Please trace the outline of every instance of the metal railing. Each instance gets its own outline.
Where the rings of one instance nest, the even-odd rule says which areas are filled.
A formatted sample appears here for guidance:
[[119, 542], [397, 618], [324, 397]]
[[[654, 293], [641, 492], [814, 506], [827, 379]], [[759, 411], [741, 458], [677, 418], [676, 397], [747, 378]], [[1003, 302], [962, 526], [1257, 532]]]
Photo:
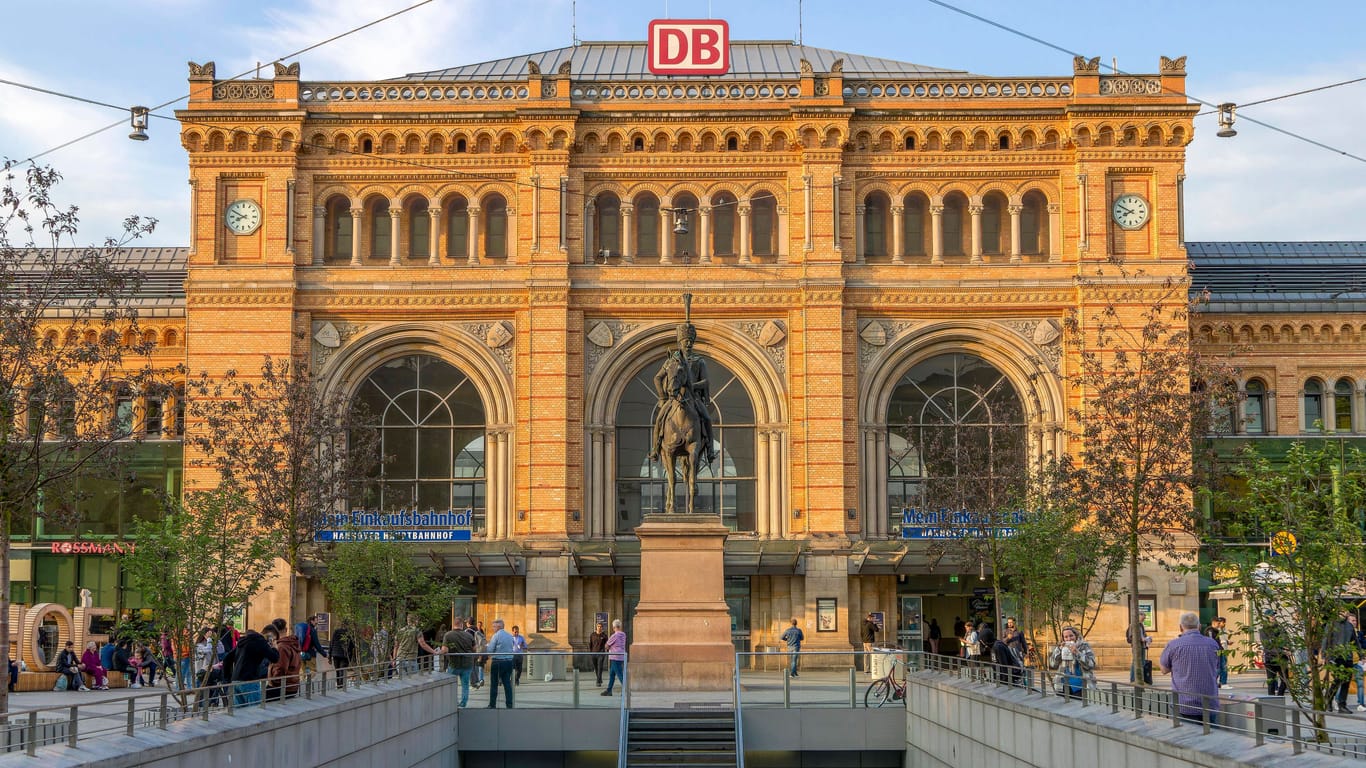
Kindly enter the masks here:
[[33, 757], [39, 747], [62, 744], [77, 749], [79, 742], [108, 737], [134, 737], [140, 729], [166, 730], [173, 722], [194, 719], [207, 721], [215, 717], [232, 716], [239, 710], [257, 707], [267, 709], [290, 706], [295, 701], [327, 697], [330, 691], [377, 686], [436, 673], [435, 657], [430, 656], [395, 665], [388, 662], [282, 676], [273, 676], [254, 681], [218, 682], [203, 686], [150, 691], [145, 688], [124, 697], [89, 700], [73, 704], [27, 708], [0, 715], [0, 752], [22, 751]]
[[735, 748], [737, 768], [744, 768], [745, 764], [743, 726], [741, 690], [740, 661], [738, 653], [733, 676], [733, 699], [735, 730]]

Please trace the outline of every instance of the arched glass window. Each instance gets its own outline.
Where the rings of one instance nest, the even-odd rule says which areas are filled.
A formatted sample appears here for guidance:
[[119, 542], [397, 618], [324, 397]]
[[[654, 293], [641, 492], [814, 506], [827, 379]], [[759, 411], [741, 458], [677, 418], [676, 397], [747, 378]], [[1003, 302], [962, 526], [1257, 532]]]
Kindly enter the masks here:
[[409, 258], [427, 260], [430, 256], [430, 239], [431, 225], [428, 202], [420, 198], [412, 201], [407, 207], [406, 213], [408, 232], [408, 252]]
[[679, 234], [671, 231], [669, 236], [674, 238], [674, 247], [671, 253], [681, 261], [685, 261], [696, 258], [697, 254], [696, 245], [699, 227], [699, 204], [697, 198], [689, 193], [682, 193], [673, 198], [671, 206], [674, 210], [674, 219], [680, 215], [685, 218], [687, 233]]
[[[731, 371], [711, 358], [706, 358], [712, 400], [713, 442], [717, 459], [710, 465], [699, 469], [695, 510], [699, 513], [720, 513], [724, 523], [733, 530], [753, 531], [755, 527], [755, 505], [756, 449], [754, 409], [749, 395]], [[653, 379], [659, 367], [657, 361], [648, 365], [635, 375], [627, 386], [616, 413], [617, 501], [616, 529], [618, 533], [628, 533], [641, 523], [641, 514], [664, 512], [664, 483], [661, 463], [648, 461], [657, 399]], [[676, 486], [675, 509], [686, 509], [686, 490], [680, 481]]]
[[1317, 380], [1310, 380], [1305, 383], [1303, 392], [1304, 432], [1320, 432], [1323, 428], [1323, 391], [1322, 384]]
[[1341, 379], [1335, 384], [1334, 393], [1334, 429], [1338, 432], [1353, 432], [1353, 385], [1349, 379]]
[[603, 251], [609, 251], [616, 256], [622, 252], [620, 226], [621, 218], [620, 199], [614, 194], [609, 192], [599, 193], [595, 199], [596, 220], [594, 222], [596, 241], [594, 245], [594, 256], [600, 256]]
[[653, 194], [646, 193], [636, 197], [634, 204], [635, 239], [635, 255], [639, 257], [659, 257], [660, 202]]
[[389, 258], [392, 233], [388, 200], [377, 200], [369, 206], [368, 218], [370, 253], [370, 258]]
[[508, 224], [507, 217], [507, 204], [505, 199], [500, 195], [495, 194], [486, 199], [483, 206], [483, 211], [485, 218], [484, 226], [485, 256], [491, 258], [505, 258], [508, 252], [507, 231]]
[[967, 199], [960, 193], [953, 193], [945, 197], [941, 222], [941, 228], [943, 244], [943, 256], [961, 256], [966, 253], [965, 234], [965, 222], [969, 221], [967, 209]]
[[1243, 408], [1243, 431], [1248, 434], [1264, 434], [1266, 430], [1267, 417], [1266, 410], [1266, 391], [1265, 384], [1259, 379], [1248, 380], [1245, 386], [1245, 398]]
[[485, 527], [485, 414], [483, 403], [469, 378], [451, 365], [431, 355], [410, 355], [385, 362], [362, 383], [356, 398], [367, 407], [373, 424], [381, 436], [381, 451], [386, 460], [379, 470], [382, 481], [360, 503], [364, 508], [394, 511], [402, 509], [424, 511], [473, 510], [475, 530]]
[[998, 192], [993, 192], [986, 195], [983, 200], [983, 210], [981, 216], [982, 246], [983, 253], [990, 255], [1001, 254], [1009, 250], [1011, 237], [1009, 217], [1006, 198]]
[[737, 200], [732, 194], [722, 192], [714, 197], [712, 204], [712, 214], [713, 255], [718, 256], [734, 255], [738, 252], [737, 243], [738, 228], [736, 224], [737, 218]]
[[445, 207], [447, 220], [447, 234], [446, 253], [447, 257], [453, 260], [463, 261], [469, 258], [468, 231], [468, 204], [466, 199], [462, 197], [456, 197], [449, 201]]
[[1020, 219], [1021, 237], [1021, 253], [1029, 255], [1044, 254], [1049, 238], [1049, 219], [1047, 213], [1047, 201], [1043, 194], [1034, 189], [1024, 194]]
[[867, 196], [864, 201], [863, 225], [864, 229], [863, 240], [864, 256], [879, 257], [888, 255], [887, 238], [887, 233], [890, 228], [888, 222], [890, 211], [886, 196], [878, 191]]
[[778, 253], [777, 243], [778, 239], [777, 213], [776, 198], [769, 192], [760, 192], [751, 198], [751, 224], [751, 251], [754, 256], [772, 256]]
[[935, 356], [913, 366], [897, 383], [888, 406], [888, 492], [892, 526], [900, 525], [902, 508], [932, 511], [943, 509], [988, 513], [1003, 511], [1015, 503], [1025, 478], [1026, 436], [1023, 405], [1014, 387], [997, 368], [979, 358], [968, 354], [952, 353]]
[[926, 235], [930, 228], [926, 223], [929, 209], [928, 200], [919, 193], [906, 196], [904, 203], [903, 228], [903, 241], [906, 255], [923, 255], [928, 252], [926, 240]]
[[350, 210], [350, 201], [343, 197], [334, 197], [327, 202], [327, 242], [323, 247], [326, 260], [349, 261], [352, 252], [353, 222]]

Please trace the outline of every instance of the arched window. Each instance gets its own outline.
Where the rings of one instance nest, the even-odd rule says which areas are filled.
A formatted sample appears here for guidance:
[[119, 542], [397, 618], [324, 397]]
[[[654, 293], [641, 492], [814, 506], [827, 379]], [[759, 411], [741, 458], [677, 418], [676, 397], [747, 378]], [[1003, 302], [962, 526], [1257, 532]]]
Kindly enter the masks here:
[[483, 207], [484, 223], [484, 256], [491, 258], [505, 258], [508, 252], [507, 231], [507, 202], [501, 195], [495, 194], [485, 199]]
[[737, 216], [737, 201], [734, 195], [723, 191], [714, 197], [712, 203], [712, 215], [713, 255], [718, 256], [734, 255], [738, 252], [737, 243], [738, 228], [736, 224]]
[[971, 236], [965, 232], [965, 222], [969, 222], [966, 197], [960, 193], [954, 192], [945, 197], [941, 225], [943, 244], [943, 256], [963, 256], [966, 252], [965, 235]]
[[776, 198], [769, 192], [760, 192], [751, 198], [750, 228], [751, 232], [751, 251], [754, 256], [772, 256], [779, 253]]
[[1045, 254], [1049, 238], [1049, 219], [1047, 213], [1047, 201], [1043, 194], [1034, 189], [1023, 195], [1020, 222], [1021, 253], [1029, 255]]
[[338, 196], [330, 199], [327, 204], [327, 241], [324, 246], [325, 260], [347, 261], [351, 258], [353, 230], [353, 222], [350, 210], [350, 203], [348, 199]]
[[447, 240], [446, 245], [446, 256], [453, 260], [463, 261], [469, 258], [468, 227], [468, 202], [464, 197], [458, 196], [449, 200], [445, 206]]
[[[755, 529], [755, 488], [756, 466], [755, 412], [748, 392], [729, 369], [710, 358], [706, 358], [712, 403], [713, 441], [717, 461], [699, 469], [695, 510], [699, 513], [720, 513], [723, 522], [733, 530], [751, 531]], [[652, 428], [657, 400], [653, 380], [659, 366], [657, 360], [639, 371], [627, 385], [616, 413], [617, 500], [616, 531], [629, 534], [640, 523], [642, 514], [664, 511], [664, 484], [661, 463], [647, 460], [651, 450]], [[687, 492], [682, 483], [676, 483], [675, 509], [685, 509]]]
[[928, 200], [922, 193], [912, 193], [905, 198], [904, 202], [903, 227], [903, 242], [906, 255], [925, 255], [928, 251], [927, 238], [930, 228], [928, 224], [929, 206]]
[[880, 192], [873, 192], [864, 199], [863, 228], [863, 255], [871, 257], [888, 256], [887, 236], [889, 225], [890, 207], [886, 195]]
[[389, 212], [389, 201], [381, 199], [372, 202], [369, 206], [367, 220], [369, 231], [370, 258], [389, 258], [392, 233]]
[[1353, 432], [1353, 385], [1351, 380], [1343, 378], [1337, 381], [1334, 390], [1334, 430], [1338, 432]]
[[620, 224], [621, 220], [621, 211], [619, 198], [611, 192], [602, 192], [595, 197], [595, 215], [594, 228], [595, 232], [594, 257], [600, 257], [605, 250], [617, 256], [622, 253]]
[[990, 192], [983, 198], [983, 211], [981, 215], [982, 249], [984, 254], [992, 255], [1001, 254], [1009, 250], [1011, 238], [1010, 223], [1006, 198], [1000, 192]]
[[1252, 379], [1247, 382], [1244, 389], [1245, 397], [1243, 408], [1243, 431], [1247, 434], [1264, 434], [1266, 430], [1267, 419], [1266, 404], [1266, 386], [1260, 379]]
[[960, 353], [941, 354], [918, 363], [899, 379], [888, 406], [888, 492], [892, 526], [900, 525], [903, 508], [934, 512], [943, 509], [984, 513], [1002, 512], [1011, 507], [1024, 480], [1026, 463], [1024, 410], [1018, 392], [998, 369], [978, 357]]
[[431, 225], [428, 202], [421, 198], [413, 198], [406, 207], [405, 216], [407, 220], [408, 258], [426, 260], [431, 256], [430, 243]]
[[636, 197], [634, 203], [635, 242], [634, 247], [635, 255], [639, 257], [659, 257], [660, 202], [655, 195], [646, 192]]
[[674, 218], [681, 214], [685, 218], [687, 225], [687, 233], [679, 234], [671, 231], [670, 236], [674, 238], [674, 247], [671, 253], [681, 260], [693, 259], [697, 256], [696, 240], [698, 233], [699, 218], [698, 213], [699, 204], [697, 198], [690, 193], [683, 193], [674, 197], [671, 206], [674, 210]]
[[1305, 382], [1303, 392], [1303, 424], [1305, 432], [1320, 432], [1324, 428], [1323, 421], [1323, 388], [1321, 383], [1317, 380], [1312, 379]]
[[388, 361], [372, 372], [361, 385], [355, 398], [367, 408], [373, 427], [380, 432], [380, 449], [386, 460], [379, 469], [382, 481], [368, 491], [360, 506], [390, 512], [403, 509], [420, 511], [473, 510], [475, 530], [484, 527], [486, 501], [485, 440], [485, 413], [483, 403], [469, 378], [449, 364], [433, 356], [417, 354]]

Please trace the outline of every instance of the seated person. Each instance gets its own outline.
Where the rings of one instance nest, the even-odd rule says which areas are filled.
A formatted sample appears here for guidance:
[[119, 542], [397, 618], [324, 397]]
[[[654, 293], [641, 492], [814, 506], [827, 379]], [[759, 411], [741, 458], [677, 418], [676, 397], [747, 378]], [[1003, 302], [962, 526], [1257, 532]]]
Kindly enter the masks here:
[[97, 690], [108, 690], [108, 684], [106, 670], [101, 664], [95, 641], [87, 642], [81, 657], [82, 671], [91, 676], [92, 684]]
[[143, 684], [147, 686], [155, 686], [157, 671], [160, 665], [155, 653], [148, 647], [144, 646], [139, 653], [138, 665]]

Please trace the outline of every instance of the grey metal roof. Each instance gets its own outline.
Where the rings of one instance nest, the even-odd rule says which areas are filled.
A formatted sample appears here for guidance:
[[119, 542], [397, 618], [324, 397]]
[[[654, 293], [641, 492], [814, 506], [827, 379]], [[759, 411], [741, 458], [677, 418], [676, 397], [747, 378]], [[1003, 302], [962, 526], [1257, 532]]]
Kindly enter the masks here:
[[[526, 79], [529, 62], [535, 62], [544, 75], [554, 75], [563, 62], [571, 61], [571, 76], [577, 80], [646, 80], [687, 78], [666, 78], [650, 73], [646, 59], [646, 42], [584, 42], [578, 45], [480, 63], [404, 75], [395, 81], [518, 81]], [[836, 61], [842, 59], [844, 76], [860, 76], [929, 79], [965, 76], [969, 73], [795, 44], [789, 41], [732, 41], [730, 47], [730, 71], [722, 79], [796, 78], [800, 76], [800, 61], [806, 59], [817, 73], [827, 73]], [[699, 76], [714, 79], [718, 76]]]
[[[116, 248], [108, 252], [112, 264], [139, 273], [141, 279], [132, 295], [125, 297], [137, 306], [152, 307], [183, 307], [185, 302], [185, 284], [189, 249], [182, 247], [138, 247], [134, 248]], [[14, 289], [20, 290], [29, 285], [38, 286], [46, 279], [40, 270], [47, 264], [68, 262], [89, 253], [89, 249], [30, 249], [19, 253], [20, 259], [12, 274]], [[73, 292], [66, 297], [70, 303], [88, 298], [90, 294], [80, 295]]]
[[1193, 296], [1209, 291], [1209, 302], [1203, 309], [1207, 312], [1242, 313], [1314, 312], [1366, 312], [1366, 241], [1322, 241], [1318, 242], [1189, 242], [1185, 244], [1191, 263], [1191, 289]]

